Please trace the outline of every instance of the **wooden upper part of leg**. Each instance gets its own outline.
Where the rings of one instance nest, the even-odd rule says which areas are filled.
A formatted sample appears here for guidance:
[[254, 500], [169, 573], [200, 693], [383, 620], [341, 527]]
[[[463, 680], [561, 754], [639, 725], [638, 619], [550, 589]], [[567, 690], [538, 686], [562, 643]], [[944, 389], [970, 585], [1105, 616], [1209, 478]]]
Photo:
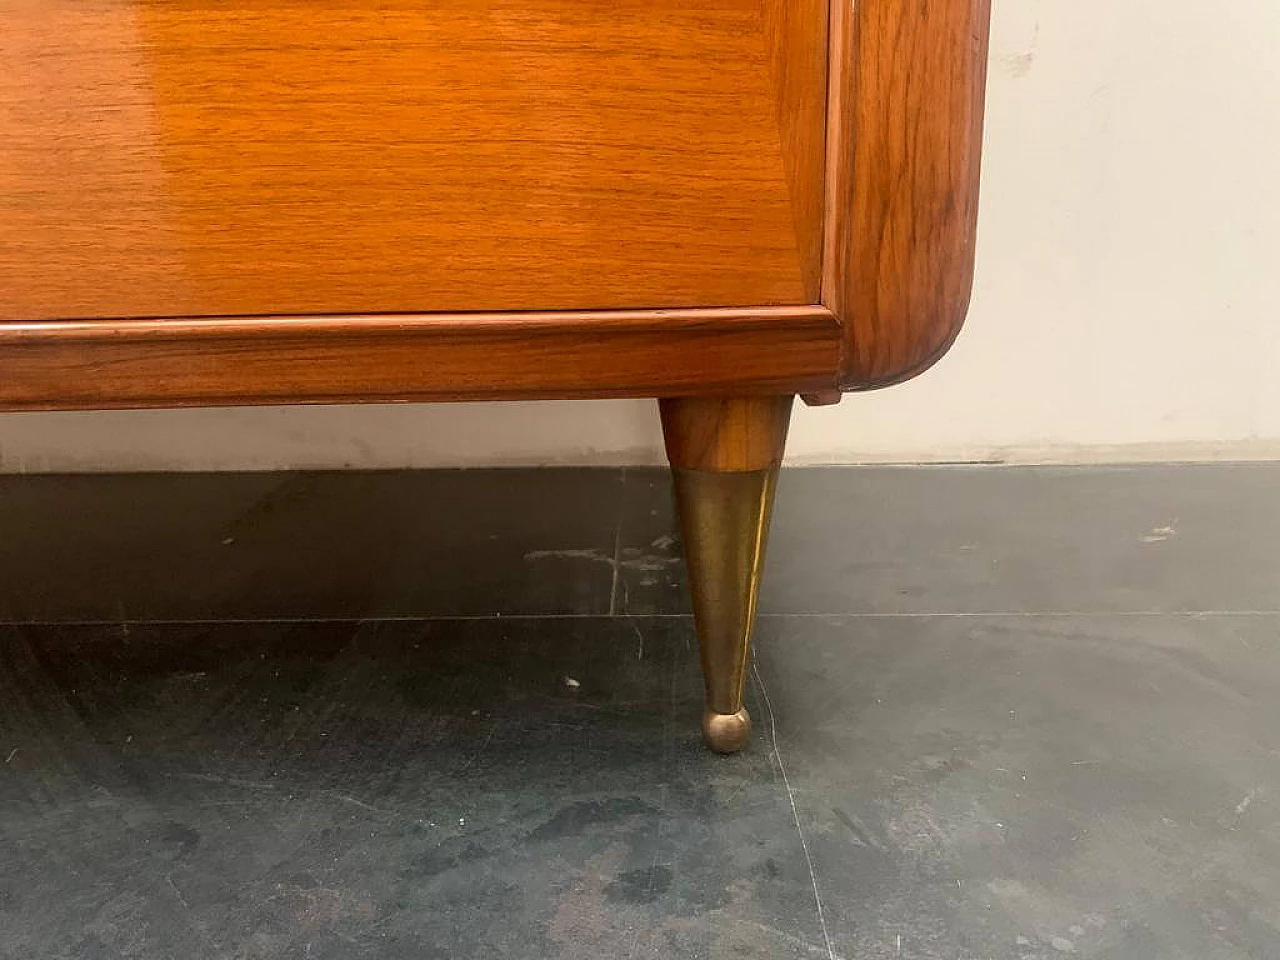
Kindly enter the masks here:
[[660, 407], [668, 458], [672, 468], [718, 472], [763, 470], [781, 462], [793, 400], [791, 395], [665, 399], [660, 402]]

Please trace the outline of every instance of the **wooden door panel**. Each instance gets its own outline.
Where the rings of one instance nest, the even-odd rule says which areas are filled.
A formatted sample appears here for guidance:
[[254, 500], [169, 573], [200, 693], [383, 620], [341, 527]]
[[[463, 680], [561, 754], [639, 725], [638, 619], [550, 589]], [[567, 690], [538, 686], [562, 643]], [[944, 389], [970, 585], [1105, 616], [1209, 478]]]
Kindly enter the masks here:
[[0, 0], [0, 319], [30, 319], [585, 309], [803, 304], [817, 299], [822, 234], [826, 0], [434, 0], [430, 3], [164, 0]]

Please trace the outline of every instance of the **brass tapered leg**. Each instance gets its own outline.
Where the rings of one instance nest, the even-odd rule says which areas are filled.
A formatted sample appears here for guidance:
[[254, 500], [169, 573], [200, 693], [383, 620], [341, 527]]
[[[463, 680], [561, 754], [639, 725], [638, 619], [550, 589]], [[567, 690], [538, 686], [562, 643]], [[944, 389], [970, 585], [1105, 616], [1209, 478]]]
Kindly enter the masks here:
[[770, 518], [792, 398], [766, 397], [717, 400], [663, 400], [662, 413], [688, 565], [706, 692], [706, 707], [701, 725], [707, 745], [722, 754], [742, 750], [750, 736], [750, 719], [743, 705], [743, 694]]
[[673, 472], [687, 559], [706, 690], [706, 707], [701, 725], [707, 744], [717, 752], [734, 753], [746, 745], [750, 730], [750, 719], [742, 704], [747, 665], [777, 472], [777, 465], [756, 471], [718, 472], [675, 468]]

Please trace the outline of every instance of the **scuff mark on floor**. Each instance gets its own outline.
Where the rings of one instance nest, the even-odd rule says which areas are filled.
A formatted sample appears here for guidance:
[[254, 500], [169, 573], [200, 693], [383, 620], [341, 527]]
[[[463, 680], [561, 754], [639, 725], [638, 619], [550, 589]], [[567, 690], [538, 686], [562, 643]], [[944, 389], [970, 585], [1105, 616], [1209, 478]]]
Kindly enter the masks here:
[[681, 559], [677, 556], [665, 556], [658, 554], [644, 552], [636, 548], [622, 548], [616, 557], [603, 549], [573, 549], [543, 550], [530, 551], [524, 554], [524, 561], [533, 562], [551, 559], [558, 560], [583, 560], [616, 566], [622, 569], [644, 572], [653, 572], [665, 570], [680, 563]]

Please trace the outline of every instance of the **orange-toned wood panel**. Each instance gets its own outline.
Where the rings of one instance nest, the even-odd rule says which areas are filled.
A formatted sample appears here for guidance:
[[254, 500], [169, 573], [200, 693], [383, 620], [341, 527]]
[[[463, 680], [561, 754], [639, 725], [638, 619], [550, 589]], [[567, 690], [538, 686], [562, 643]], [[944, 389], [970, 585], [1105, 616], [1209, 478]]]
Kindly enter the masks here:
[[828, 0], [765, 0], [763, 5], [765, 30], [776, 93], [783, 161], [791, 192], [792, 213], [807, 299], [816, 302], [821, 295], [825, 157], [829, 44], [828, 40]]
[[830, 388], [835, 376], [841, 330], [830, 312], [819, 306], [738, 309], [343, 317], [45, 321], [0, 324], [0, 410], [202, 406], [228, 404], [599, 397], [652, 397], [739, 393], [783, 393]]
[[990, 0], [860, 0], [832, 7], [832, 95], [828, 150], [828, 217], [822, 299], [842, 321], [845, 333], [841, 383], [846, 389], [864, 389], [896, 383], [922, 371], [944, 353], [958, 333], [967, 311], [973, 274]]
[[598, 0], [371, 0], [216, 4], [195, 0], [0, 0], [0, 317], [182, 316], [783, 304], [807, 302], [819, 253], [821, 166], [812, 162], [821, 139], [822, 70], [813, 57], [813, 38], [824, 30], [822, 0]]

